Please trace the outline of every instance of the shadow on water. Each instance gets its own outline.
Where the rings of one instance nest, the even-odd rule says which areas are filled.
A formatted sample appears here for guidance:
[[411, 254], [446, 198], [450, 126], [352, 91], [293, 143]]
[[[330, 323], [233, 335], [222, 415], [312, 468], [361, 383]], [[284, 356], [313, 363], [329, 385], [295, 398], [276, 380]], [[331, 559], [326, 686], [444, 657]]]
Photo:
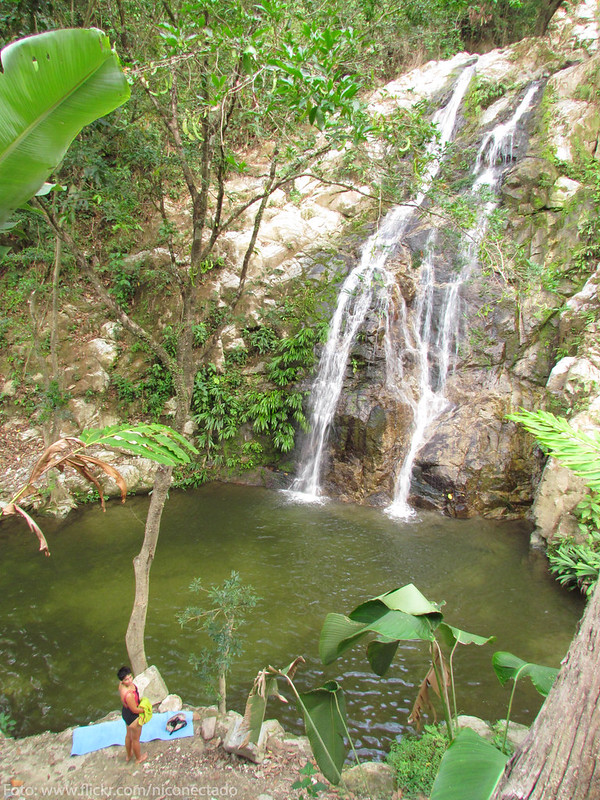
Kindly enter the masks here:
[[[413, 523], [393, 521], [377, 510], [331, 502], [321, 506], [293, 505], [284, 495], [253, 488], [212, 483], [190, 493], [171, 492], [152, 571], [146, 645], [149, 662], [157, 665], [171, 690], [190, 704], [208, 702], [188, 664], [189, 653], [201, 651], [203, 643], [192, 629], [179, 627], [175, 614], [197, 599], [187, 589], [194, 576], [208, 584], [220, 582], [235, 568], [262, 598], [245, 629], [245, 653], [230, 677], [229, 706], [241, 712], [256, 672], [268, 664], [283, 667], [299, 654], [307, 658], [297, 682], [304, 690], [336, 677], [345, 689], [351, 728], [362, 754], [381, 752], [396, 735], [408, 730], [407, 719], [419, 684], [427, 670], [426, 645], [412, 644], [401, 647], [387, 676], [381, 680], [369, 671], [363, 647], [357, 647], [331, 666], [323, 669], [318, 658], [318, 637], [324, 617], [330, 611], [346, 613], [364, 599], [413, 581], [434, 602], [447, 601], [443, 612], [450, 623], [476, 633], [498, 637], [493, 646], [462, 648], [456, 658], [459, 711], [492, 719], [504, 717], [509, 691], [500, 687], [491, 669], [491, 654], [498, 649], [511, 651], [528, 660], [557, 666], [567, 650], [584, 605], [580, 597], [561, 590], [547, 573], [545, 557], [528, 549], [528, 529], [524, 524], [450, 519], [425, 512]], [[48, 519], [44, 525], [52, 553], [51, 559], [37, 554], [35, 539], [24, 526], [3, 523], [0, 529], [3, 563], [0, 579], [0, 606], [3, 622], [0, 645], [1, 703], [18, 722], [18, 736], [91, 722], [118, 706], [115, 670], [127, 660], [124, 637], [133, 598], [132, 559], [141, 545], [148, 498], [133, 497], [124, 506], [112, 501], [104, 515], [97, 506], [78, 510], [61, 523]], [[517, 692], [514, 720], [530, 723], [539, 708], [540, 698], [525, 683]], [[267, 716], [277, 716], [288, 729], [301, 732], [296, 711], [272, 700]]]

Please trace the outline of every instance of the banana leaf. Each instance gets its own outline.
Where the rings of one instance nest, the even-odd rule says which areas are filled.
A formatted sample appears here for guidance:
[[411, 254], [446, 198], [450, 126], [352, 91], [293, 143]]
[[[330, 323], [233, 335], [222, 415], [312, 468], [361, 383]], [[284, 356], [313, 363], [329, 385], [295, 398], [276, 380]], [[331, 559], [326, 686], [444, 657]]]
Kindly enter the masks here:
[[537, 691], [543, 696], [547, 696], [558, 673], [558, 669], [527, 662], [508, 652], [500, 651], [493, 654], [492, 663], [495, 672], [502, 686], [512, 679], [516, 682], [521, 677], [529, 677]]
[[473, 644], [480, 646], [496, 640], [495, 636], [485, 637], [467, 632], [443, 622], [442, 622], [437, 629], [441, 639], [448, 647], [453, 648], [456, 643], [466, 645]]
[[375, 634], [378, 644], [371, 644], [368, 655], [375, 672], [380, 675], [384, 674], [393, 658], [392, 643], [406, 640], [435, 641], [433, 632], [443, 619], [439, 607], [430, 602], [413, 584], [409, 584], [368, 600], [358, 606], [347, 616], [339, 614], [328, 614], [322, 628], [319, 645], [319, 654], [324, 664], [330, 664], [344, 652], [370, 633]]
[[469, 728], [462, 728], [448, 748], [442, 759], [432, 790], [430, 800], [489, 800], [504, 770], [508, 757], [490, 743]]
[[378, 639], [369, 643], [367, 650], [367, 657], [373, 671], [380, 677], [384, 675], [390, 666], [399, 645], [399, 641], [395, 640], [385, 641]]
[[344, 740], [347, 728], [345, 720], [346, 716], [345, 702], [341, 686], [335, 681], [329, 681], [321, 687], [304, 693], [299, 693], [299, 704], [303, 714], [306, 732], [315, 758], [324, 776], [333, 784], [338, 784], [341, 778], [341, 772], [348, 750]]
[[85, 125], [113, 110], [128, 99], [130, 90], [116, 55], [111, 49], [108, 37], [99, 29], [74, 29], [52, 31], [13, 42], [0, 52], [2, 67], [0, 74], [0, 229], [11, 212], [36, 194], [52, 171], [61, 161], [72, 140]]
[[[331, 613], [327, 615], [321, 632], [319, 644], [319, 654], [323, 663], [327, 664], [331, 663], [347, 650], [370, 633], [378, 634], [380, 640], [394, 641], [411, 640], [430, 641], [434, 640], [431, 626], [426, 617], [418, 617], [398, 611], [389, 610], [386, 606], [379, 603], [379, 616], [375, 613], [370, 614], [372, 621], [361, 623], [343, 615]], [[374, 603], [369, 603], [369, 610], [374, 612], [378, 605]]]
[[438, 606], [432, 603], [421, 593], [419, 589], [412, 584], [409, 584], [381, 595], [377, 599], [381, 600], [388, 608], [417, 616], [426, 615], [433, 618], [441, 620], [442, 615]]

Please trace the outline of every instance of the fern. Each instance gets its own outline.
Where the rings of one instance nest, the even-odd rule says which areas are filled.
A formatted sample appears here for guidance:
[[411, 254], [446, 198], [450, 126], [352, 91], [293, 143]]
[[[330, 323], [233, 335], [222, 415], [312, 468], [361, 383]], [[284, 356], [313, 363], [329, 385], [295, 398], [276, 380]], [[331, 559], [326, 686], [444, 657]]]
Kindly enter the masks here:
[[557, 417], [549, 412], [539, 410], [535, 412], [522, 411], [515, 414], [508, 415], [508, 418], [519, 423], [534, 435], [543, 448], [552, 456], [584, 480], [587, 486], [596, 491], [600, 491], [600, 434], [587, 434], [572, 427], [566, 419]]

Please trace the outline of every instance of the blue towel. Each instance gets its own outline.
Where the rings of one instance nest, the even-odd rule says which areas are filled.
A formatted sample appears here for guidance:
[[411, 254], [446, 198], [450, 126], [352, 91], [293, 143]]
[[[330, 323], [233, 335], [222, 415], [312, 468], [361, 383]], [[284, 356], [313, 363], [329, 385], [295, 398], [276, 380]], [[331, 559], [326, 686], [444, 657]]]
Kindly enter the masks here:
[[[80, 727], [73, 730], [73, 738], [71, 755], [81, 755], [113, 745], [124, 745], [126, 732], [125, 722], [121, 719], [114, 720]], [[167, 732], [166, 723], [176, 712], [167, 712], [153, 715], [150, 721], [142, 727], [141, 742], [146, 742], [157, 739], [168, 740], [194, 736], [193, 711], [182, 711], [177, 713], [185, 715], [188, 725], [172, 733]]]

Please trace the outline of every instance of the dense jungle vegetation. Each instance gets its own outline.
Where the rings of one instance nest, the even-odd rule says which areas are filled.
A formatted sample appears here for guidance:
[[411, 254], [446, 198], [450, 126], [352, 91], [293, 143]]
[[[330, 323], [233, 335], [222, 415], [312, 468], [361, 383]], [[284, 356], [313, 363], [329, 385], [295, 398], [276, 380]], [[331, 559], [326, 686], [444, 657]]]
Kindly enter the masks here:
[[[557, 4], [530, 0], [503, 0], [474, 6], [461, 0], [399, 3], [227, 2], [60, 2], [5, 0], [0, 6], [0, 44], [55, 28], [96, 26], [106, 32], [115, 44], [133, 91], [129, 103], [82, 130], [54, 177], [61, 188], [19, 215], [19, 225], [3, 235], [0, 245], [11, 246], [0, 267], [4, 301], [0, 319], [0, 342], [10, 346], [34, 342], [31, 349], [6, 353], [3, 372], [18, 385], [16, 403], [45, 423], [52, 440], [70, 395], [59, 370], [56, 333], [43, 321], [49, 305], [55, 314], [66, 303], [95, 306], [86, 282], [133, 337], [123, 341], [124, 357], [111, 376], [110, 391], [123, 416], [159, 419], [169, 398], [174, 398], [175, 427], [181, 429], [191, 410], [197, 424], [203, 460], [201, 470], [179, 475], [181, 486], [200, 482], [224, 468], [250, 468], [292, 450], [295, 431], [305, 424], [298, 384], [312, 366], [314, 346], [325, 330], [327, 304], [336, 288], [324, 282], [284, 293], [274, 307], [265, 308], [260, 322], [245, 320], [244, 291], [249, 261], [269, 197], [278, 189], [293, 194], [293, 179], [310, 171], [318, 175], [316, 161], [329, 150], [352, 142], [352, 166], [369, 164], [361, 151], [371, 124], [360, 101], [364, 94], [407, 68], [432, 58], [445, 58], [463, 49], [483, 51], [543, 30]], [[410, 125], [415, 164], [427, 124], [421, 112], [393, 120], [395, 127], [377, 131], [389, 140], [391, 154], [406, 141], [396, 131]], [[239, 264], [226, 264], [218, 245], [223, 234], [244, 225], [253, 233]], [[243, 330], [245, 345], [228, 350], [223, 368], [216, 370], [210, 350], [226, 326], [234, 322]], [[238, 286], [216, 297], [201, 293], [206, 276], [226, 265], [238, 272]], [[399, 173], [392, 158], [374, 181], [392, 199]], [[128, 259], [130, 253], [160, 247], [169, 254], [160, 264]], [[168, 212], [186, 207], [192, 209], [187, 233], [174, 227]], [[258, 379], [243, 372], [248, 357], [266, 358], [265, 374]], [[253, 195], [237, 196], [226, 184], [238, 177], [256, 184]], [[31, 386], [25, 379], [32, 354], [45, 377]], [[244, 442], [237, 436], [242, 426], [251, 427], [259, 439]], [[156, 321], [166, 299], [171, 322]]]

